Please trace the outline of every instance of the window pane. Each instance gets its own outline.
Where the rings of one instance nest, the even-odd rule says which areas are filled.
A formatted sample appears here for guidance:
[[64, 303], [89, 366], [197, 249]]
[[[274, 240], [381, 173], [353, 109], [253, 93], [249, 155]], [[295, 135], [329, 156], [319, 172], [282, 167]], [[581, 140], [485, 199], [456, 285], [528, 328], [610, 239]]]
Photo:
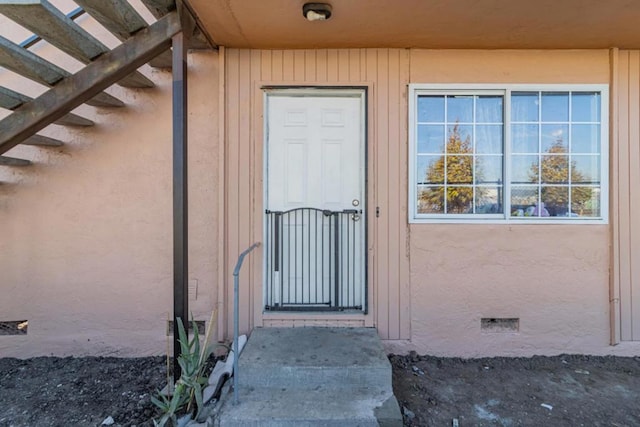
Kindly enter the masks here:
[[444, 123], [444, 96], [418, 96], [418, 122], [439, 123]]
[[440, 184], [444, 183], [444, 156], [429, 156], [419, 155], [417, 161], [416, 179], [418, 184]]
[[440, 214], [444, 213], [444, 187], [418, 187], [417, 208], [419, 214]]
[[542, 183], [554, 183], [563, 184], [568, 183], [569, 173], [569, 156], [565, 155], [546, 155], [541, 157], [541, 163]]
[[569, 187], [563, 186], [543, 186], [541, 190], [541, 198], [543, 203], [541, 212], [541, 216], [546, 216], [545, 208], [549, 216], [567, 216], [568, 211], [569, 191]]
[[447, 171], [446, 175], [448, 184], [473, 184], [473, 156], [447, 156]]
[[501, 203], [503, 191], [502, 187], [488, 187], [480, 186], [476, 187], [475, 200], [475, 214], [496, 214], [503, 213], [503, 208]]
[[556, 92], [543, 92], [541, 98], [541, 122], [569, 122], [569, 98], [568, 93]]
[[571, 153], [600, 153], [600, 125], [583, 125], [573, 124], [571, 131]]
[[571, 216], [588, 217], [601, 217], [600, 206], [600, 192], [599, 188], [587, 187], [572, 187], [571, 192]]
[[503, 153], [503, 125], [476, 125], [476, 153], [499, 154]]
[[476, 102], [476, 123], [503, 123], [503, 96], [478, 96]]
[[515, 122], [534, 122], [538, 121], [539, 100], [537, 92], [513, 92], [511, 100], [511, 120]]
[[503, 173], [502, 168], [503, 164], [502, 161], [502, 156], [481, 156], [476, 157], [475, 178], [475, 183], [490, 183], [501, 184]]
[[556, 125], [541, 125], [542, 138], [541, 140], [542, 152], [553, 153], [563, 153], [568, 152], [569, 125], [556, 124]]
[[418, 125], [418, 153], [440, 153], [444, 152], [445, 134], [445, 129], [444, 125]]
[[600, 122], [600, 99], [601, 97], [599, 93], [589, 92], [574, 92], [572, 95], [572, 121], [577, 122]]
[[533, 210], [528, 208], [532, 208], [538, 203], [538, 186], [532, 186], [524, 187], [522, 186], [513, 186], [511, 190], [511, 216], [531, 216]]
[[447, 187], [447, 213], [459, 214], [468, 213], [473, 213], [472, 207], [474, 190], [472, 186], [454, 186], [452, 187]]
[[447, 153], [452, 153], [456, 154], [463, 153], [473, 153], [472, 140], [472, 126], [468, 125], [455, 125], [447, 128], [447, 144], [446, 149]]
[[473, 96], [447, 96], [447, 122], [452, 123], [473, 123]]
[[517, 153], [537, 153], [539, 149], [539, 126], [535, 124], [533, 125], [512, 125], [512, 152]]
[[571, 157], [572, 163], [571, 179], [573, 184], [600, 184], [600, 156], [591, 156], [575, 155]]
[[539, 168], [539, 157], [536, 155], [514, 155], [511, 159], [511, 165], [512, 169], [511, 174], [511, 180], [512, 184], [536, 183], [538, 182]]

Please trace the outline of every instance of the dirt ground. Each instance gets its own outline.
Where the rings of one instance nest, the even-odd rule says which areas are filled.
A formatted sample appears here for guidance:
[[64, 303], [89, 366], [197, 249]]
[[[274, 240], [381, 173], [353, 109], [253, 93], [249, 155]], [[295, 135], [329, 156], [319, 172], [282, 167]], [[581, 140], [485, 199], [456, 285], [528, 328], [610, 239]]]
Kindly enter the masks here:
[[393, 368], [394, 391], [403, 411], [405, 426], [452, 426], [456, 418], [460, 426], [640, 426], [640, 357], [631, 358], [574, 356], [520, 358], [448, 359], [412, 354], [408, 356], [390, 356]]
[[[574, 356], [477, 359], [468, 360], [412, 355], [406, 356], [390, 355], [394, 371], [394, 390], [405, 416], [405, 426], [452, 426], [455, 418], [460, 426], [640, 426], [640, 357], [626, 358]], [[114, 426], [151, 426], [155, 410], [149, 399], [149, 394], [162, 387], [166, 380], [165, 359], [161, 357], [129, 359], [111, 358], [54, 358], [47, 357], [24, 360], [0, 358], [0, 427], [79, 426], [99, 426], [109, 415], [115, 420]]]

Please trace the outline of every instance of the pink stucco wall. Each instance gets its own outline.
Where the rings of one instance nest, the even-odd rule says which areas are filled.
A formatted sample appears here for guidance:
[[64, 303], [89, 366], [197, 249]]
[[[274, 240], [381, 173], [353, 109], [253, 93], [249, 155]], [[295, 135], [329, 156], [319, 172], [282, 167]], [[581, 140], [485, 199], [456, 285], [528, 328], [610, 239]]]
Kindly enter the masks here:
[[[107, 91], [125, 101], [126, 108], [108, 110], [82, 106], [77, 111], [96, 122], [96, 126], [80, 130], [51, 126], [41, 133], [66, 141], [65, 146], [58, 148], [17, 147], [6, 154], [34, 160], [34, 165], [26, 168], [0, 168], [0, 287], [0, 321], [29, 319], [28, 334], [23, 336], [0, 336], [0, 356], [69, 355], [109, 355], [136, 356], [164, 353], [167, 347], [166, 322], [172, 310], [172, 252], [171, 73], [145, 67], [140, 70], [157, 84], [154, 89], [134, 90], [114, 86]], [[218, 159], [218, 102], [218, 67], [218, 52], [197, 52], [189, 54], [190, 258], [190, 279], [197, 284], [197, 299], [191, 298], [190, 309], [196, 319], [208, 320], [217, 299], [218, 212], [216, 208], [219, 188], [216, 166]], [[0, 83], [15, 89], [25, 88], [35, 95], [43, 90], [3, 70]], [[62, 65], [77, 69], [78, 65], [50, 47], [37, 46], [37, 52]], [[102, 33], [95, 22], [85, 18], [81, 25]]]
[[[412, 342], [420, 350], [431, 354], [464, 356], [549, 354], [567, 352], [600, 352], [609, 345], [608, 292], [608, 226], [504, 225], [439, 225], [416, 225], [411, 227], [412, 334]], [[481, 331], [481, 318], [519, 318], [519, 331], [494, 333]]]
[[[373, 233], [369, 259], [378, 265], [372, 296], [373, 323], [381, 333], [389, 350], [461, 357], [574, 353], [609, 354], [640, 354], [637, 342], [610, 347], [609, 277], [611, 225], [407, 224], [406, 83], [610, 83], [609, 51], [433, 51], [337, 50], [316, 52], [233, 50], [224, 58], [216, 52], [197, 52], [189, 55], [190, 185], [190, 278], [197, 283], [197, 298], [190, 301], [195, 319], [208, 319], [212, 309], [230, 298], [220, 284], [228, 280], [222, 269], [229, 269], [243, 244], [260, 237], [258, 213], [262, 182], [259, 136], [262, 121], [254, 102], [260, 102], [258, 82], [334, 84], [355, 81], [371, 86], [371, 159], [379, 159], [370, 165], [371, 198], [393, 217], [380, 219], [380, 232]], [[96, 121], [97, 127], [74, 131], [54, 126], [42, 132], [69, 142], [60, 149], [20, 147], [7, 154], [33, 159], [36, 165], [24, 169], [0, 168], [0, 245], [0, 320], [29, 320], [28, 336], [0, 336], [0, 356], [67, 355], [140, 355], [164, 353], [166, 346], [165, 323], [172, 309], [171, 74], [145, 67], [141, 70], [156, 82], [156, 89], [135, 91], [114, 87], [108, 91], [126, 101], [126, 109], [106, 111], [82, 106], [79, 111]], [[519, 318], [518, 332], [487, 332], [480, 329], [480, 318]], [[12, 87], [25, 84], [34, 96], [39, 91], [9, 73], [1, 73], [0, 83]], [[335, 76], [323, 79], [294, 70], [311, 70], [324, 63]], [[341, 76], [341, 70], [357, 70], [339, 64], [361, 64], [356, 76]], [[246, 302], [244, 325], [252, 328], [251, 302]], [[244, 285], [255, 289], [258, 296], [261, 284], [257, 280]], [[273, 64], [282, 64], [282, 77], [269, 74], [277, 71]], [[228, 139], [222, 151], [219, 134]], [[42, 49], [43, 56], [56, 57], [52, 52]], [[259, 269], [260, 257], [249, 268]], [[218, 168], [228, 161], [224, 175]], [[257, 115], [248, 119], [247, 110]]]
[[[402, 352], [413, 350], [428, 354], [465, 357], [502, 355], [511, 356], [569, 353], [607, 354], [639, 354], [640, 343], [627, 343], [611, 347], [609, 286], [610, 246], [610, 225], [436, 224], [411, 224], [409, 238], [411, 290], [411, 341], [387, 341], [388, 350]], [[610, 83], [609, 51], [446, 51], [413, 50], [411, 58], [411, 83]], [[481, 318], [519, 318], [519, 330], [512, 332], [492, 332], [481, 329]]]

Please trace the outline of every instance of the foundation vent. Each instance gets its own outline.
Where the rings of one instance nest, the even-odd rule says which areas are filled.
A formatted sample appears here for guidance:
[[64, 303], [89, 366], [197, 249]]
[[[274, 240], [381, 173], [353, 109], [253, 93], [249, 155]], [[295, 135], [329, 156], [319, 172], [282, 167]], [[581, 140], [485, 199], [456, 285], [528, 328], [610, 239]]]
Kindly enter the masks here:
[[19, 320], [17, 321], [8, 321], [0, 322], [0, 335], [26, 335], [28, 327], [28, 320]]
[[[205, 321], [203, 320], [196, 320], [195, 322], [198, 329], [198, 333], [202, 336], [206, 331], [205, 326]], [[167, 322], [167, 333], [166, 331], [167, 336], [172, 336], [173, 334], [174, 326], [174, 322], [171, 320]], [[190, 321], [188, 325], [188, 330], [189, 334], [193, 333], [193, 322]]]
[[519, 318], [481, 318], [481, 331], [489, 333], [513, 333], [519, 331]]

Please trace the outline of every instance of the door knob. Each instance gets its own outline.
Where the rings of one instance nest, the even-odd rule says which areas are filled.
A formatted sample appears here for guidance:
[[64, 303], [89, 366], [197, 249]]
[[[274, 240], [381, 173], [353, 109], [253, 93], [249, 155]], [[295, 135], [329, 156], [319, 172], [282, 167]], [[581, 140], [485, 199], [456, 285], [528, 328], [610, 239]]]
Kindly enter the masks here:
[[360, 215], [358, 214], [352, 214], [352, 220], [355, 221], [359, 221], [360, 219]]

